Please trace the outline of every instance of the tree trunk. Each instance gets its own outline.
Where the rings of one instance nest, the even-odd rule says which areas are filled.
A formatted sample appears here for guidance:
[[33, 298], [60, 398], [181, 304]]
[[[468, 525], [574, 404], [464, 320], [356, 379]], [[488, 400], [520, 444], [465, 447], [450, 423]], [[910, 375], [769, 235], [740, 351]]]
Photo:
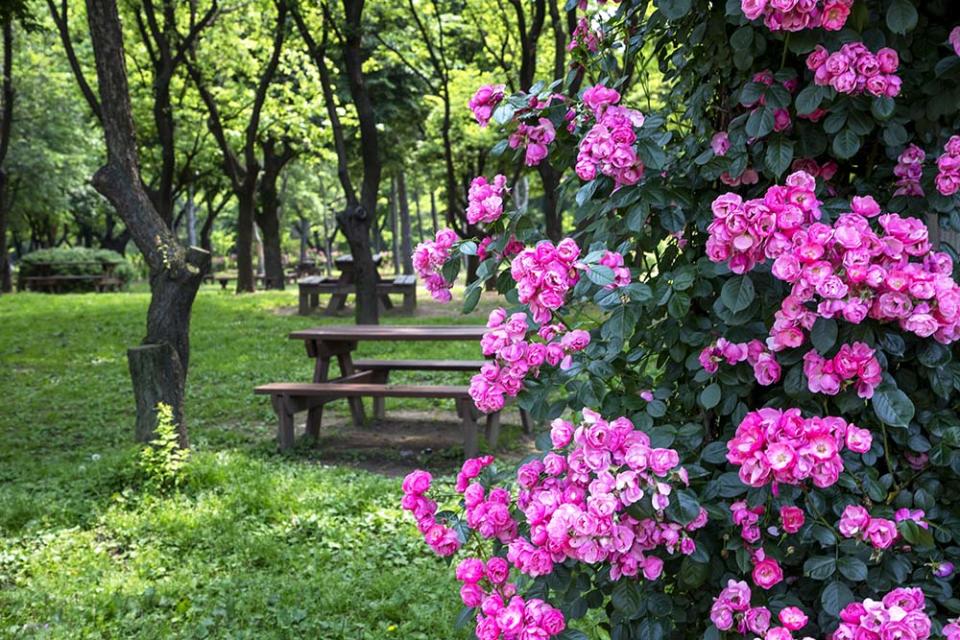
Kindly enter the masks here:
[[420, 200], [420, 195], [419, 190], [415, 188], [413, 195], [415, 211], [417, 222], [418, 240], [421, 244], [424, 240], [424, 236], [423, 221]]
[[408, 275], [413, 274], [412, 251], [412, 241], [411, 222], [404, 170], [401, 169], [398, 173], [396, 178], [397, 184], [397, 195], [399, 202], [399, 210], [401, 233], [401, 246], [400, 250], [401, 256], [402, 270], [403, 274]]
[[0, 293], [8, 293], [12, 291], [12, 272], [7, 241], [7, 209], [5, 201], [6, 173], [0, 168]]
[[270, 203], [263, 201], [262, 206], [262, 211], [258, 217], [257, 222], [260, 229], [263, 243], [265, 288], [281, 290], [285, 288], [281, 241], [281, 231], [277, 203], [275, 199]]
[[436, 207], [436, 203], [435, 192], [431, 189], [430, 196], [430, 200], [431, 214], [433, 229], [434, 236], [438, 233], [439, 229], [437, 211]]
[[237, 278], [236, 293], [255, 291], [255, 280], [252, 254], [253, 250], [254, 230], [255, 195], [252, 189], [248, 188], [240, 191], [237, 195], [238, 201], [237, 234], [236, 246], [237, 252]]
[[6, 170], [2, 166], [5, 161], [11, 136], [14, 101], [14, 91], [12, 81], [13, 49], [13, 12], [7, 11], [4, 18], [3, 29], [2, 97], [3, 103], [0, 118], [0, 292], [8, 293], [12, 291], [12, 275], [7, 243], [8, 205], [6, 194], [8, 178]]
[[340, 223], [348, 243], [353, 260], [356, 280], [356, 324], [378, 324], [379, 318], [378, 298], [376, 290], [377, 282], [377, 270], [372, 255], [370, 241], [371, 220], [365, 211], [351, 211], [345, 210], [340, 217]]
[[545, 161], [538, 166], [544, 192], [543, 206], [546, 234], [555, 244], [562, 239], [562, 213], [559, 209], [559, 194], [560, 172], [556, 171], [549, 162]]
[[397, 178], [395, 175], [391, 177], [390, 192], [390, 220], [392, 248], [392, 259], [394, 270], [394, 274], [400, 274], [400, 255], [398, 213], [398, 197]]
[[93, 186], [107, 198], [124, 221], [150, 268], [151, 300], [147, 315], [147, 334], [142, 343], [158, 347], [149, 351], [153, 357], [142, 356], [145, 351], [132, 350], [128, 356], [132, 377], [138, 412], [138, 438], [152, 439], [156, 423], [155, 403], [161, 401], [171, 405], [181, 436], [182, 444], [186, 444], [186, 425], [183, 405], [184, 385], [189, 363], [189, 324], [192, 305], [198, 288], [209, 265], [209, 254], [196, 248], [183, 249], [159, 214], [142, 186], [139, 169], [139, 161], [126, 73], [121, 26], [115, 0], [87, 0], [87, 15], [96, 64], [107, 151], [107, 162], [93, 177]]

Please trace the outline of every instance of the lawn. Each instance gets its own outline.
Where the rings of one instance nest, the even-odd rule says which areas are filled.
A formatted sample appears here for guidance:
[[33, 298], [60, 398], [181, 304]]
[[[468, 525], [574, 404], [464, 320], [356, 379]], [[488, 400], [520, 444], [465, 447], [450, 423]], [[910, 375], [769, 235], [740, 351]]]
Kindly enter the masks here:
[[[276, 453], [274, 416], [267, 400], [252, 395], [255, 384], [279, 380], [309, 380], [311, 365], [300, 342], [286, 340], [288, 331], [325, 322], [351, 322], [291, 315], [297, 297], [293, 291], [236, 296], [210, 285], [202, 290], [195, 304], [187, 408], [193, 454], [182, 491], [163, 493], [145, 490], [131, 439], [133, 407], [124, 350], [140, 340], [148, 297], [145, 293], [66, 295], [18, 294], [0, 297], [0, 560], [0, 637], [55, 638], [459, 638], [470, 634], [450, 631], [458, 611], [455, 581], [443, 562], [426, 554], [411, 521], [399, 510], [399, 478], [369, 473], [349, 464], [331, 464], [303, 445], [288, 457]], [[360, 356], [477, 358], [455, 343], [361, 345]], [[426, 303], [418, 318], [390, 317], [386, 322], [482, 322], [483, 315], [459, 316], [454, 309], [442, 315]], [[459, 451], [420, 454], [407, 464], [449, 465]], [[422, 401], [398, 407], [432, 411], [434, 404]], [[449, 403], [437, 402], [436, 412], [453, 413]]]

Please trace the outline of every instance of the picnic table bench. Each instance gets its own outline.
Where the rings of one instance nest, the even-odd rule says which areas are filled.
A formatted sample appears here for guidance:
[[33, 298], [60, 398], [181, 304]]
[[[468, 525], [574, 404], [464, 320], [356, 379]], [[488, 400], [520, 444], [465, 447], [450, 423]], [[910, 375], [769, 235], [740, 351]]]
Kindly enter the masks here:
[[[255, 393], [270, 396], [279, 421], [278, 438], [281, 451], [289, 448], [294, 442], [294, 415], [307, 411], [306, 436], [318, 439], [324, 404], [344, 398], [348, 401], [354, 426], [362, 426], [365, 420], [362, 398], [372, 397], [375, 418], [381, 419], [385, 416], [385, 398], [433, 398], [454, 400], [458, 415], [463, 425], [465, 454], [470, 457], [476, 454], [478, 433], [477, 414], [466, 385], [436, 385], [388, 384], [390, 371], [479, 371], [484, 360], [408, 360], [352, 359], [351, 355], [360, 341], [479, 341], [485, 331], [483, 326], [412, 326], [347, 325], [321, 327], [291, 332], [289, 338], [304, 341], [308, 357], [315, 358], [313, 383], [273, 383], [256, 387]], [[486, 438], [491, 447], [495, 447], [500, 427], [500, 416], [498, 412], [486, 416]], [[330, 363], [335, 357], [342, 375], [332, 380], [329, 376]], [[525, 430], [530, 431], [529, 416], [521, 409], [521, 416]]]
[[[119, 290], [123, 284], [122, 280], [114, 274], [115, 264], [108, 262], [81, 261], [80, 262], [40, 263], [31, 265], [35, 275], [21, 277], [21, 281], [24, 288], [34, 291], [45, 291], [53, 293], [60, 293], [69, 285], [81, 283], [91, 284], [97, 292], [112, 291]], [[88, 268], [97, 267], [101, 268], [101, 273], [79, 274], [60, 274], [55, 271], [60, 268], [68, 268], [77, 266]]]
[[[319, 294], [330, 294], [331, 298], [324, 315], [334, 315], [345, 307], [348, 295], [355, 293], [356, 282], [345, 282], [340, 278], [331, 278], [324, 276], [308, 276], [298, 281], [299, 293], [299, 315], [309, 315], [311, 310], [319, 307]], [[416, 306], [416, 277], [412, 275], [399, 275], [392, 278], [380, 278], [377, 284], [378, 299], [382, 310], [392, 309], [394, 305], [389, 298], [390, 293], [403, 295], [402, 309], [403, 313], [414, 313]]]

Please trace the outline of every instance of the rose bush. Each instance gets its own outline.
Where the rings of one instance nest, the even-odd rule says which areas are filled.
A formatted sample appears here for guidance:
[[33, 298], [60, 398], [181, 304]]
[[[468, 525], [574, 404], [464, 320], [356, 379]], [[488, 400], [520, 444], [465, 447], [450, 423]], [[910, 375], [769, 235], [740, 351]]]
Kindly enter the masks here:
[[[486, 282], [495, 285], [508, 308], [491, 315], [484, 351], [493, 359], [470, 387], [480, 409], [496, 410], [510, 397], [552, 428], [538, 442], [542, 452], [511, 473], [486, 458], [467, 461], [443, 510], [427, 495], [431, 479], [418, 472], [404, 483], [404, 507], [412, 511], [428, 543], [443, 555], [457, 554], [464, 615], [480, 639], [584, 638], [576, 620], [596, 609], [604, 633], [617, 640], [706, 637], [881, 639], [960, 638], [960, 601], [952, 591], [959, 554], [960, 363], [956, 344], [960, 311], [955, 248], [940, 240], [943, 229], [959, 230], [960, 57], [957, 53], [957, 15], [946, 1], [878, 0], [732, 0], [713, 2], [623, 0], [619, 2], [568, 2], [578, 28], [567, 81], [508, 96], [500, 86], [481, 88], [470, 105], [479, 122], [502, 133], [494, 150], [519, 166], [548, 162], [567, 171], [561, 190], [572, 216], [573, 233], [556, 245], [545, 241], [531, 212], [509, 208], [503, 183], [479, 182], [476, 211], [486, 237], [452, 242], [445, 265], [424, 259], [434, 277], [451, 283], [464, 255], [484, 254], [463, 303], [472, 310]], [[664, 93], [654, 95], [645, 67], [658, 64]]]

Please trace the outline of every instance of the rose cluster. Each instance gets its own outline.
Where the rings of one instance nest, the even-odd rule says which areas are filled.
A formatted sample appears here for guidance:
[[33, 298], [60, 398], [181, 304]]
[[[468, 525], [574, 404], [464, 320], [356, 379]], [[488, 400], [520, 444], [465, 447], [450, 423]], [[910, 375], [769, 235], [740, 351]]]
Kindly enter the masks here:
[[[529, 527], [529, 538], [519, 537], [510, 543], [507, 557], [521, 572], [535, 577], [549, 574], [555, 565], [569, 558], [589, 564], [610, 563], [612, 579], [642, 575], [649, 580], [657, 580], [663, 569], [664, 560], [651, 552], [660, 547], [669, 553], [693, 554], [696, 545], [689, 534], [707, 523], [707, 513], [702, 508], [696, 517], [685, 525], [668, 519], [665, 513], [674, 490], [670, 480], [687, 483], [687, 476], [674, 449], [652, 448], [649, 437], [624, 416], [608, 422], [590, 409], [583, 409], [581, 425], [558, 419], [551, 424], [551, 438], [554, 449], [543, 458], [531, 461], [519, 467], [517, 479], [519, 488], [517, 503]], [[627, 508], [641, 501], [653, 515], [641, 519], [631, 516]]]
[[437, 504], [425, 496], [426, 492], [430, 489], [432, 478], [428, 472], [417, 469], [406, 476], [402, 484], [402, 489], [404, 494], [401, 504], [402, 508], [412, 513], [417, 522], [417, 526], [425, 541], [437, 555], [444, 557], [452, 555], [460, 548], [462, 542], [455, 530], [436, 520]]
[[832, 159], [825, 161], [821, 164], [812, 158], [800, 158], [792, 162], [791, 171], [802, 171], [816, 178], [820, 178], [827, 182], [831, 180], [836, 174], [839, 168], [838, 164]]
[[[773, 276], [794, 286], [776, 314], [768, 345], [774, 351], [799, 346], [818, 315], [827, 318], [839, 317], [857, 325], [868, 317], [884, 322], [897, 322], [902, 329], [924, 338], [932, 336], [941, 343], [948, 344], [960, 337], [960, 288], [952, 278], [953, 264], [949, 254], [931, 251], [927, 227], [922, 221], [893, 214], [881, 214], [877, 219], [882, 233], [874, 231], [867, 217], [876, 217], [881, 210], [872, 197], [853, 198], [850, 212], [840, 216], [832, 227], [816, 222], [797, 232], [789, 245], [782, 250], [772, 266]], [[808, 302], [816, 302], [816, 315], [806, 307]]]
[[830, 31], [839, 31], [844, 27], [853, 5], [853, 0], [741, 0], [741, 9], [747, 19], [754, 20], [762, 16], [766, 27], [772, 31], [797, 31], [821, 27]]
[[857, 95], [865, 92], [874, 96], [896, 97], [900, 92], [902, 83], [900, 76], [896, 75], [899, 65], [899, 57], [895, 50], [883, 47], [874, 54], [861, 42], [851, 42], [843, 45], [838, 51], [831, 53], [820, 44], [807, 56], [806, 65], [814, 74], [814, 84], [821, 86], [829, 86], [840, 93]]
[[866, 343], [856, 342], [852, 344], [844, 344], [832, 359], [825, 358], [814, 350], [807, 351], [803, 358], [803, 370], [808, 382], [808, 388], [813, 393], [821, 393], [827, 395], [837, 395], [848, 381], [853, 381], [858, 396], [867, 399], [872, 397], [876, 386], [882, 381], [882, 369], [871, 348]]
[[481, 127], [485, 128], [488, 124], [496, 107], [503, 99], [505, 86], [501, 84], [490, 84], [479, 87], [467, 104], [473, 113], [476, 120]]
[[706, 246], [707, 255], [714, 262], [727, 262], [732, 272], [742, 274], [751, 270], [757, 263], [769, 258], [777, 258], [791, 243], [792, 237], [804, 226], [820, 218], [820, 204], [815, 195], [816, 180], [807, 173], [797, 172], [789, 175], [784, 186], [776, 185], [770, 187], [761, 199], [744, 200], [735, 193], [722, 194], [712, 202], [713, 219], [708, 228], [709, 236]]
[[878, 549], [887, 549], [894, 543], [898, 536], [896, 523], [888, 519], [871, 517], [866, 508], [856, 505], [848, 505], [844, 510], [838, 523], [838, 530], [844, 537], [861, 539]]
[[515, 397], [523, 387], [523, 380], [529, 376], [538, 377], [540, 367], [545, 363], [551, 366], [564, 365], [564, 361], [573, 353], [583, 349], [591, 342], [589, 333], [579, 329], [567, 332], [565, 327], [559, 324], [542, 325], [536, 334], [545, 342], [535, 342], [528, 338], [529, 329], [527, 314], [520, 312], [508, 316], [501, 307], [490, 313], [487, 325], [488, 329], [481, 340], [481, 348], [484, 355], [495, 359], [485, 363], [471, 380], [469, 391], [476, 407], [485, 414], [501, 410], [507, 397]]
[[606, 175], [614, 180], [615, 187], [636, 184], [643, 177], [645, 169], [633, 146], [637, 139], [635, 128], [643, 127], [644, 115], [638, 111], [624, 107], [616, 106], [622, 96], [615, 90], [596, 84], [585, 91], [582, 98], [585, 105], [591, 109], [595, 123], [579, 143], [577, 160], [575, 169], [578, 176], [585, 181], [593, 180], [598, 175]]
[[837, 483], [843, 464], [840, 454], [844, 447], [856, 453], [868, 452], [872, 443], [871, 432], [848, 423], [841, 417], [815, 417], [804, 419], [799, 409], [782, 410], [771, 408], [763, 408], [747, 414], [738, 426], [734, 437], [727, 442], [727, 461], [739, 467], [739, 477], [744, 484], [753, 487], [761, 487], [771, 482], [797, 485], [810, 478], [816, 487], [825, 488]]
[[943, 154], [937, 159], [938, 173], [935, 179], [937, 189], [943, 196], [953, 196], [960, 188], [960, 135], [954, 135], [946, 143]]
[[925, 153], [921, 147], [910, 143], [898, 157], [898, 161], [893, 170], [894, 174], [897, 178], [894, 196], [922, 197], [924, 192], [920, 182], [922, 175]]
[[[787, 108], [780, 107], [774, 109], [773, 113], [774, 117], [773, 132], [782, 132], [788, 130], [792, 125], [792, 120], [790, 112]], [[752, 82], [768, 86], [773, 86], [777, 80], [775, 75], [772, 70], [766, 69], [754, 74]], [[799, 82], [796, 77], [792, 77], [780, 83], [791, 94], [796, 92], [799, 87]], [[766, 94], [762, 93], [755, 102], [744, 105], [745, 107], [754, 111], [767, 103]]]
[[503, 198], [507, 191], [506, 182], [506, 176], [499, 174], [489, 183], [484, 176], [477, 176], [471, 183], [468, 193], [468, 203], [466, 211], [466, 217], [469, 224], [485, 223], [489, 224], [498, 220], [503, 215]]
[[759, 384], [766, 386], [776, 383], [780, 379], [781, 373], [781, 367], [771, 352], [769, 352], [760, 340], [752, 340], [747, 343], [733, 343], [721, 336], [715, 344], [702, 350], [699, 356], [699, 362], [708, 373], [717, 373], [720, 361], [732, 365], [746, 361], [753, 369], [755, 378]]
[[765, 640], [793, 640], [792, 632], [799, 631], [808, 624], [808, 617], [800, 608], [793, 606], [783, 607], [776, 618], [782, 626], [771, 626], [773, 617], [769, 609], [763, 606], [751, 606], [752, 595], [749, 585], [744, 581], [731, 580], [715, 599], [711, 609], [710, 618], [719, 631], [734, 631], [742, 635], [750, 634]]
[[525, 249], [511, 262], [511, 274], [516, 282], [520, 302], [528, 305], [535, 323], [542, 324], [549, 322], [553, 310], [559, 309], [564, 303], [569, 292], [579, 279], [577, 258], [580, 254], [580, 249], [572, 238], [565, 238], [555, 246], [549, 241], [542, 241], [532, 248]]
[[631, 281], [631, 276], [630, 269], [625, 266], [623, 255], [617, 252], [607, 250], [599, 260], [599, 264], [609, 268], [613, 273], [614, 281], [605, 287], [609, 289], [623, 287], [629, 285]]
[[519, 123], [517, 129], [509, 135], [508, 142], [510, 148], [515, 149], [522, 147], [525, 151], [525, 165], [530, 166], [539, 165], [548, 154], [548, 146], [555, 140], [556, 132], [550, 119], [539, 117], [536, 124]]
[[428, 240], [418, 244], [414, 250], [412, 258], [414, 268], [417, 274], [423, 281], [428, 291], [435, 300], [445, 303], [450, 301], [452, 297], [450, 291], [454, 283], [445, 280], [441, 273], [442, 267], [450, 257], [452, 247], [459, 239], [456, 233], [448, 228], [438, 231], [434, 240]]
[[571, 51], [580, 48], [589, 53], [594, 53], [599, 49], [600, 38], [599, 34], [591, 28], [589, 21], [585, 17], [580, 17], [567, 45], [567, 51]]
[[888, 593], [879, 601], [868, 599], [848, 604], [840, 613], [841, 624], [830, 636], [830, 640], [876, 640], [897, 638], [915, 640], [925, 640], [931, 636], [931, 621], [925, 612], [926, 601], [921, 588], [896, 588]]
[[502, 253], [498, 253], [489, 249], [490, 245], [497, 240], [497, 236], [486, 236], [480, 242], [477, 249], [477, 255], [480, 261], [485, 260], [492, 255], [498, 255], [504, 258], [511, 258], [519, 254], [524, 248], [523, 244], [513, 236], [508, 240], [503, 249]]

